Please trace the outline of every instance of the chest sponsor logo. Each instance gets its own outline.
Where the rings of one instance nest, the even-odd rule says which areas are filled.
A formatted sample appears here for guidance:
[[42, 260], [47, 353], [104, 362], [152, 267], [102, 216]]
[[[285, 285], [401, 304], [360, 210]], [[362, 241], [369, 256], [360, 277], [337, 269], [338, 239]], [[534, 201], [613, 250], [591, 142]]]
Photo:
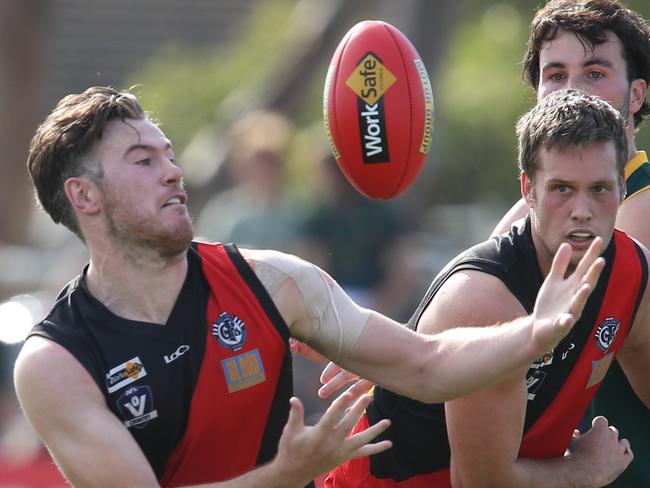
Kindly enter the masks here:
[[608, 317], [599, 325], [595, 333], [595, 340], [597, 345], [601, 351], [606, 352], [615, 340], [618, 331], [620, 327], [620, 321], [612, 317]]
[[106, 377], [108, 393], [112, 393], [132, 383], [141, 378], [145, 377], [147, 373], [139, 357], [137, 356], [113, 368], [107, 373]]
[[549, 366], [553, 363], [554, 354], [554, 350], [551, 350], [535, 361], [531, 365], [530, 369], [538, 369]]
[[588, 381], [586, 387], [588, 389], [593, 386], [601, 382], [604, 378], [611, 364], [614, 357], [614, 353], [609, 353], [600, 359], [592, 362], [592, 370]]
[[145, 385], [128, 388], [120, 397], [117, 402], [117, 407], [121, 414], [124, 425], [128, 428], [134, 427], [139, 429], [143, 428], [152, 420], [158, 417], [157, 409], [154, 409], [153, 395], [150, 387]]
[[362, 155], [364, 163], [382, 163], [390, 160], [387, 143], [388, 139], [384, 110], [384, 93], [395, 83], [396, 78], [383, 64], [382, 60], [372, 52], [367, 52], [359, 61], [355, 69], [346, 81], [347, 86], [357, 95], [357, 106], [361, 140]]
[[527, 375], [526, 382], [528, 393], [528, 400], [530, 401], [535, 399], [538, 390], [546, 378], [547, 377], [547, 373], [538, 369]]
[[250, 351], [228, 359], [222, 360], [222, 363], [229, 392], [232, 393], [254, 386], [265, 381], [265, 373], [263, 364], [258, 349]]
[[178, 348], [175, 352], [169, 355], [165, 355], [164, 358], [165, 363], [168, 364], [174, 361], [180, 357], [190, 350], [190, 346], [188, 345], [182, 345], [178, 347]]
[[247, 331], [244, 322], [234, 314], [229, 314], [223, 311], [213, 323], [212, 330], [212, 335], [215, 337], [219, 344], [233, 351], [238, 351], [242, 348], [247, 336]]

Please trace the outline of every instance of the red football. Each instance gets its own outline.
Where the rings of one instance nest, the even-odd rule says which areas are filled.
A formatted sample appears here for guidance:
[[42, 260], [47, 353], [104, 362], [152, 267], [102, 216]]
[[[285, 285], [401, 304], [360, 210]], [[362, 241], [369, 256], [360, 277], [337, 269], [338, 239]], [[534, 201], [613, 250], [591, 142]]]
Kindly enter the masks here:
[[355, 25], [343, 38], [336, 50], [330, 64], [324, 90], [324, 119], [329, 142], [340, 168], [354, 187], [368, 197], [379, 199], [393, 198], [403, 192], [413, 181], [419, 172], [431, 146], [433, 123], [433, 95], [425, 67], [413, 45], [397, 28], [383, 21], [364, 21]]

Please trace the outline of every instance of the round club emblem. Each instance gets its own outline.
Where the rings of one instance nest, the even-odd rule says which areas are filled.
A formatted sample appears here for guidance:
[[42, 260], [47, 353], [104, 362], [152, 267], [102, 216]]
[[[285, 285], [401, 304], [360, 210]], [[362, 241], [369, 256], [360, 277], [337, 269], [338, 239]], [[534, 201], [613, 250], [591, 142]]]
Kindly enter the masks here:
[[604, 352], [607, 351], [614, 341], [620, 326], [620, 321], [608, 316], [598, 327], [595, 334], [596, 345]]
[[235, 315], [224, 312], [213, 322], [212, 331], [213, 336], [217, 339], [218, 343], [225, 347], [234, 351], [241, 350], [246, 339], [246, 328], [244, 322]]

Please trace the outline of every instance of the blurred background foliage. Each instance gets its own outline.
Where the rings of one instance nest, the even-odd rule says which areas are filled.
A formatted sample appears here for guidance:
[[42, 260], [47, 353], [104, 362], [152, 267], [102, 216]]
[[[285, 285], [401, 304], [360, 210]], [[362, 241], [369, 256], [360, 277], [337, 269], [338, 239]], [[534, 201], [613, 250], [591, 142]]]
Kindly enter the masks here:
[[[464, 0], [457, 2], [443, 53], [440, 60], [424, 59], [429, 69], [435, 97], [435, 144], [417, 188], [427, 192], [419, 198], [430, 204], [474, 203], [488, 200], [504, 210], [519, 197], [514, 126], [516, 120], [534, 101], [533, 91], [522, 81], [520, 62], [528, 36], [528, 25], [540, 1], [522, 0], [501, 3], [482, 0]], [[181, 153], [193, 136], [204, 124], [224, 124], [215, 118], [215, 113], [225, 114], [217, 109], [233, 92], [261, 93], [278, 66], [293, 35], [291, 19], [299, 2], [292, 0], [266, 0], [257, 2], [248, 20], [241, 28], [237, 42], [214, 50], [190, 51], [179, 45], [168, 46], [141, 69], [131, 74], [132, 85], [140, 85], [143, 105], [162, 121], [166, 131]], [[298, 108], [289, 115], [300, 129], [311, 130], [307, 145], [311, 146], [322, 130], [322, 88], [329, 58], [324, 55], [313, 68], [317, 71]], [[289, 181], [309, 183], [304, 174], [306, 151], [295, 148], [288, 153]], [[366, 12], [375, 19], [378, 11], [372, 9], [372, 2], [366, 2], [366, 7], [356, 11], [343, 31], [352, 26]], [[650, 3], [645, 0], [629, 0], [625, 3], [645, 17], [650, 17]], [[640, 148], [650, 147], [648, 134], [642, 129], [638, 139]], [[395, 24], [408, 35], [412, 26]], [[425, 46], [415, 44], [421, 53]]]

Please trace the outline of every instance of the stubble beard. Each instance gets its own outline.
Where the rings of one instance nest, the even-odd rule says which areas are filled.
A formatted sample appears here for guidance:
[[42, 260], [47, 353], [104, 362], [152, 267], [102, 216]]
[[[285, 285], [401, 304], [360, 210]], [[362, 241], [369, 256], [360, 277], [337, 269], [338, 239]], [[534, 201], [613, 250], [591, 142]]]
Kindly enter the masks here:
[[152, 225], [146, 217], [127, 211], [126, 214], [117, 210], [117, 205], [110, 204], [106, 205], [106, 218], [110, 237], [122, 244], [127, 254], [133, 256], [147, 256], [164, 261], [169, 261], [184, 254], [190, 246], [193, 238], [193, 229], [191, 221], [187, 219], [171, 228], [158, 228]]

